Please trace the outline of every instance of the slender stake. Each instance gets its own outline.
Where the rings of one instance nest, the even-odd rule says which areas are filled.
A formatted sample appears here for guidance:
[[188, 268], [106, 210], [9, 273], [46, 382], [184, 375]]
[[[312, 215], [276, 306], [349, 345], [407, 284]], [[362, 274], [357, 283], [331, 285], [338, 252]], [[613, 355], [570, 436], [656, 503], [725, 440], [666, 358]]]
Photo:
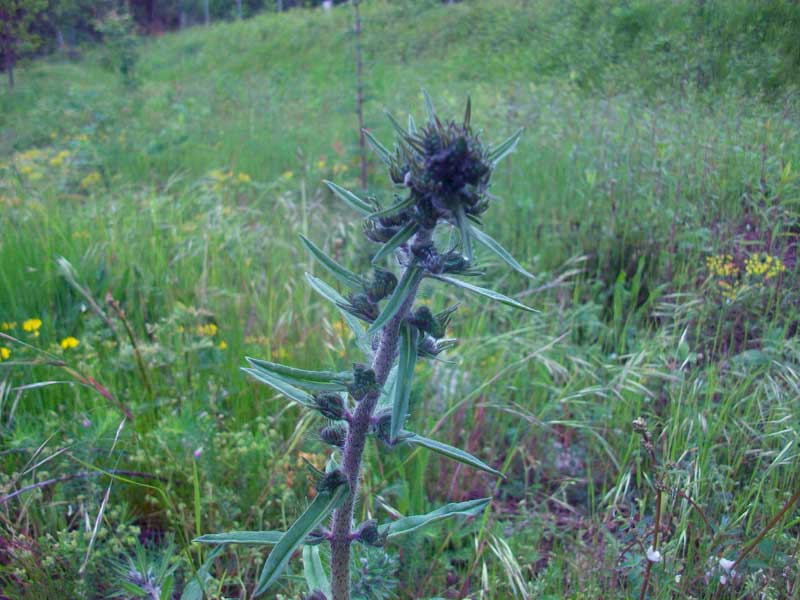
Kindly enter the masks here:
[[[353, 512], [358, 489], [362, 456], [373, 413], [380, 396], [380, 392], [368, 394], [360, 401], [353, 416], [343, 451], [342, 470], [348, 478], [351, 492], [340, 508], [336, 510], [333, 517], [331, 547], [332, 592], [333, 600], [350, 600], [350, 552]], [[379, 346], [372, 363], [378, 385], [384, 385], [393, 365], [398, 350], [400, 326], [412, 307], [419, 286], [412, 290], [399, 312], [382, 328]], [[423, 243], [431, 238], [431, 230], [423, 230], [416, 234], [414, 243]]]
[[353, 4], [355, 17], [354, 29], [355, 43], [356, 75], [356, 110], [358, 122], [359, 138], [360, 166], [360, 183], [362, 189], [366, 189], [368, 176], [368, 167], [366, 141], [364, 130], [363, 103], [363, 67], [361, 41], [361, 35], [362, 29], [360, 11], [360, 0], [354, 0]]

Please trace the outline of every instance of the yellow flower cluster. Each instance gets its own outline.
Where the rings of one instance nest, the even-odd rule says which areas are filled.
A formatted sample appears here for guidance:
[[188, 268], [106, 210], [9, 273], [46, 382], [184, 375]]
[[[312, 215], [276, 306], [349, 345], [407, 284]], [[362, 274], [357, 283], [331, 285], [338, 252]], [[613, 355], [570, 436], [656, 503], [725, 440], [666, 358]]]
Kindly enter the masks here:
[[33, 334], [34, 336], [38, 336], [42, 323], [41, 319], [35, 318], [31, 318], [24, 321], [22, 326], [24, 331]]
[[11, 355], [11, 352], [9, 348], [5, 347], [0, 347], [0, 361], [4, 361], [9, 359]]
[[218, 169], [214, 169], [209, 173], [209, 177], [214, 181], [213, 187], [215, 191], [220, 191], [224, 188], [225, 184], [232, 180], [236, 183], [243, 184], [248, 184], [252, 182], [252, 178], [248, 173], [240, 172], [234, 177], [234, 171], [223, 171]]
[[12, 321], [10, 322], [4, 322], [0, 323], [0, 330], [4, 331], [8, 331], [16, 329], [17, 323]]
[[68, 150], [63, 150], [58, 153], [49, 161], [50, 165], [57, 167], [62, 166], [67, 158], [72, 154]]
[[68, 336], [61, 341], [60, 345], [63, 350], [72, 349], [76, 348], [80, 344], [79, 340], [72, 336]]
[[787, 269], [779, 257], [769, 255], [765, 253], [756, 253], [745, 260], [745, 270], [748, 275], [753, 276], [763, 276], [763, 280], [768, 280], [778, 275]]
[[97, 170], [92, 171], [83, 178], [80, 183], [80, 187], [83, 189], [88, 189], [96, 185], [101, 182], [102, 178], [101, 174]]
[[216, 335], [218, 331], [217, 325], [213, 323], [210, 323], [198, 326], [198, 335], [212, 337]]
[[719, 277], [736, 276], [739, 272], [739, 267], [733, 260], [732, 255], [728, 254], [726, 255], [714, 255], [706, 258], [706, 265], [711, 273]]

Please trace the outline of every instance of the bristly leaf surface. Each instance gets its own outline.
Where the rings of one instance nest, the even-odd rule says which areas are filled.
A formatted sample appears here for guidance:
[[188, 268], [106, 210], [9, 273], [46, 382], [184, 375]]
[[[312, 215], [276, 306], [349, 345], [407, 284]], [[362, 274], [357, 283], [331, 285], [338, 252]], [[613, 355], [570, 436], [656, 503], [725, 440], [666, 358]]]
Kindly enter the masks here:
[[421, 446], [447, 457], [462, 463], [503, 478], [506, 478], [502, 473], [491, 467], [473, 455], [465, 451], [441, 442], [415, 434], [412, 434], [407, 437], [401, 437], [404, 442], [412, 445]]
[[352, 192], [328, 180], [323, 180], [323, 183], [325, 183], [333, 193], [351, 207], [366, 216], [373, 212], [377, 207], [362, 199]]
[[457, 503], [447, 504], [435, 510], [425, 514], [405, 517], [381, 526], [380, 531], [390, 540], [403, 536], [439, 521], [457, 516], [474, 516], [481, 513], [492, 502], [490, 497]]
[[278, 377], [266, 371], [247, 368], [242, 368], [243, 372], [247, 373], [259, 381], [268, 385], [288, 398], [306, 407], [313, 408], [314, 404], [313, 396], [306, 392], [297, 388]]
[[488, 157], [494, 167], [504, 158], [512, 152], [513, 152], [521, 137], [524, 129], [520, 128], [508, 138], [496, 147], [490, 150]]
[[417, 356], [417, 349], [418, 329], [405, 321], [400, 328], [400, 342], [398, 367], [390, 425], [390, 437], [392, 441], [396, 440], [405, 424], [408, 413], [410, 392]]
[[300, 236], [303, 243], [317, 261], [340, 282], [349, 288], [355, 291], [360, 291], [364, 288], [365, 282], [363, 278], [353, 273], [329, 257], [319, 248], [307, 238], [301, 234]]
[[473, 225], [469, 225], [469, 229], [476, 239], [482, 244], [498, 255], [501, 259], [518, 272], [525, 276], [533, 279], [535, 276], [529, 272], [497, 241], [483, 231]]
[[262, 545], [276, 545], [285, 533], [280, 531], [232, 531], [230, 532], [203, 535], [192, 540], [192, 542], [214, 544], [239, 544]]
[[527, 306], [511, 298], [492, 290], [488, 289], [445, 275], [432, 275], [432, 277], [473, 292], [483, 296], [522, 310], [535, 313], [540, 311]]

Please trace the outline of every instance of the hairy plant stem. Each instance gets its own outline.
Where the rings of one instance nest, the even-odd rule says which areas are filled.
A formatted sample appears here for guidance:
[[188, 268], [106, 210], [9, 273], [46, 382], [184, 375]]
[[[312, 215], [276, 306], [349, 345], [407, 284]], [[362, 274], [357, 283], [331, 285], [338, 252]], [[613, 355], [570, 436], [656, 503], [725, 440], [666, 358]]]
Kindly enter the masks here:
[[[360, 401], [353, 416], [343, 451], [342, 470], [347, 477], [350, 487], [350, 493], [345, 501], [334, 513], [333, 517], [331, 547], [331, 587], [333, 600], [350, 600], [350, 553], [353, 513], [358, 490], [362, 457], [372, 416], [380, 396], [378, 392], [369, 394]], [[416, 297], [418, 286], [416, 286], [395, 316], [388, 321], [381, 331], [379, 345], [371, 365], [374, 371], [378, 384], [384, 385], [393, 365], [398, 350], [400, 326], [410, 311]], [[424, 243], [431, 239], [432, 230], [422, 230], [413, 238], [412, 243]]]

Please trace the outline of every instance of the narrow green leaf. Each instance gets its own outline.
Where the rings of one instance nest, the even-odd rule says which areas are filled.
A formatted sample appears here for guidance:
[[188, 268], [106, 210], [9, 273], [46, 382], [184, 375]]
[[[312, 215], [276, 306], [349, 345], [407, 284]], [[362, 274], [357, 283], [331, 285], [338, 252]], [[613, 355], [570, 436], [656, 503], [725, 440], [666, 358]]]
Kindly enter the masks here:
[[262, 594], [276, 581], [283, 571], [295, 550], [301, 545], [306, 537], [341, 504], [349, 492], [349, 486], [344, 483], [334, 489], [320, 491], [305, 511], [284, 534], [269, 554], [262, 570], [254, 596], [258, 596]]
[[319, 248], [308, 239], [301, 234], [300, 236], [303, 243], [317, 261], [340, 282], [351, 289], [357, 291], [362, 291], [365, 283], [363, 278], [353, 273], [330, 258]]
[[456, 212], [456, 219], [460, 234], [463, 252], [465, 257], [469, 262], [473, 262], [473, 249], [470, 228], [467, 218], [462, 206], [459, 205]]
[[348, 371], [341, 372], [308, 370], [288, 366], [261, 359], [249, 357], [245, 357], [247, 362], [254, 368], [267, 371], [293, 384], [303, 386], [307, 383], [330, 384], [338, 389], [351, 383], [353, 378], [352, 373]]
[[413, 116], [409, 113], [408, 120], [408, 130], [411, 135], [416, 135], [417, 131], [417, 129]]
[[327, 573], [323, 565], [319, 546], [314, 546], [306, 545], [303, 549], [303, 562], [304, 576], [310, 592], [317, 590], [322, 591], [329, 599], [331, 595], [331, 588]]
[[422, 92], [424, 98], [425, 104], [428, 122], [431, 124], [436, 124], [437, 118], [433, 103], [430, 96], [427, 91], [423, 87]]
[[380, 527], [381, 533], [385, 533], [389, 540], [408, 534], [424, 527], [445, 519], [457, 516], [474, 516], [481, 513], [491, 503], [491, 498], [483, 498], [464, 502], [447, 504], [429, 513], [405, 517], [384, 525]]
[[363, 131], [365, 136], [375, 152], [376, 152], [381, 160], [385, 165], [390, 166], [392, 161], [391, 154], [370, 132], [365, 129]]
[[398, 368], [391, 418], [390, 431], [391, 440], [396, 440], [404, 425], [408, 414], [410, 392], [417, 356], [417, 347], [418, 329], [404, 321], [400, 329], [400, 342]]
[[471, 99], [468, 95], [465, 112], [464, 123], [464, 128], [469, 128], [471, 119]]
[[283, 535], [282, 531], [232, 531], [230, 532], [203, 535], [192, 540], [192, 542], [214, 544], [239, 544], [262, 545], [276, 545]]
[[401, 308], [408, 297], [414, 290], [421, 280], [425, 272], [419, 267], [413, 265], [407, 267], [396, 287], [394, 291], [385, 304], [382, 311], [367, 331], [368, 334], [374, 334], [393, 317]]
[[534, 276], [518, 263], [510, 253], [500, 244], [490, 236], [475, 226], [469, 225], [470, 231], [478, 241], [498, 255], [505, 262], [514, 269], [523, 275], [530, 278], [534, 278]]
[[364, 329], [359, 319], [342, 308], [342, 305], [347, 304], [347, 300], [325, 282], [306, 272], [305, 276], [312, 288], [323, 297], [332, 302], [348, 324], [356, 337], [357, 342], [362, 351], [369, 356], [371, 355], [371, 350], [368, 338]]
[[414, 205], [416, 200], [412, 195], [410, 197], [398, 203], [396, 203], [391, 206], [376, 212], [370, 214], [368, 218], [377, 218], [393, 214], [394, 213], [399, 212]]
[[402, 139], [408, 141], [411, 137], [408, 131], [405, 130], [402, 126], [389, 111], [385, 111], [386, 115], [396, 132]]
[[352, 192], [328, 180], [323, 180], [323, 183], [325, 183], [333, 193], [351, 207], [364, 215], [368, 215], [376, 209], [372, 204], [360, 198]]
[[507, 139], [494, 148], [489, 151], [488, 157], [493, 166], [495, 166], [504, 158], [514, 150], [524, 130], [523, 128], [520, 128]]
[[409, 444], [424, 447], [430, 450], [462, 463], [495, 475], [505, 478], [503, 474], [488, 465], [476, 457], [465, 451], [441, 442], [415, 434], [412, 434], [408, 437], [403, 438], [403, 441]]
[[488, 298], [495, 300], [513, 307], [531, 312], [540, 312], [515, 300], [497, 292], [445, 275], [432, 275], [432, 277], [473, 292]]
[[401, 245], [409, 240], [419, 230], [419, 225], [412, 221], [405, 225], [386, 242], [381, 247], [372, 259], [372, 264], [376, 264], [381, 260], [390, 254]]
[[314, 407], [313, 396], [308, 393], [293, 386], [282, 379], [273, 375], [266, 371], [247, 368], [242, 368], [242, 370], [261, 382], [266, 384], [290, 399], [306, 407]]

